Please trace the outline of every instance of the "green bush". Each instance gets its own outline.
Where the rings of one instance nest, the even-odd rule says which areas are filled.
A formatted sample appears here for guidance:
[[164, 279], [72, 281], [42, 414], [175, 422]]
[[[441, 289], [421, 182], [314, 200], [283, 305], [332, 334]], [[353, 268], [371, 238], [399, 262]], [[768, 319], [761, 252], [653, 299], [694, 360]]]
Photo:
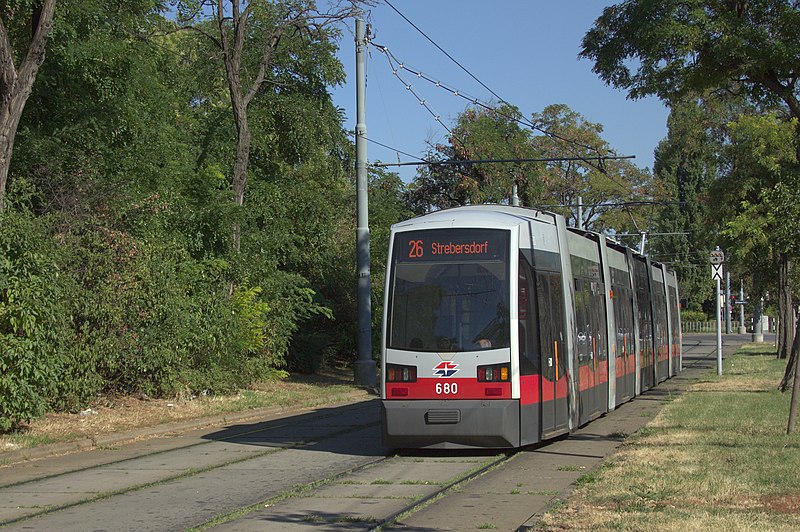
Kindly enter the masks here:
[[49, 399], [64, 382], [63, 368], [65, 347], [71, 334], [67, 326], [68, 314], [63, 307], [62, 298], [63, 292], [57, 260], [57, 250], [49, 234], [48, 220], [36, 218], [30, 214], [7, 209], [0, 216], [0, 322], [0, 429], [5, 430], [43, 414], [49, 405]]
[[681, 320], [688, 322], [703, 322], [709, 319], [707, 315], [703, 311], [681, 310]]

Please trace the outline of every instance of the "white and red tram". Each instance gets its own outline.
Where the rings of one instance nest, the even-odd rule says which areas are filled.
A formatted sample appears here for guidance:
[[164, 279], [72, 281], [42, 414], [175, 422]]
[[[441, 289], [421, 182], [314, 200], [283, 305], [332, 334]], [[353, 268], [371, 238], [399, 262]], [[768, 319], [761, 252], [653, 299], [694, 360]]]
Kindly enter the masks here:
[[681, 343], [677, 278], [672, 270], [598, 234], [567, 228], [562, 215], [516, 207], [481, 205], [438, 211], [392, 226], [384, 306], [382, 353], [382, 417], [384, 445], [405, 448], [522, 447], [575, 429], [674, 374], [680, 369]]

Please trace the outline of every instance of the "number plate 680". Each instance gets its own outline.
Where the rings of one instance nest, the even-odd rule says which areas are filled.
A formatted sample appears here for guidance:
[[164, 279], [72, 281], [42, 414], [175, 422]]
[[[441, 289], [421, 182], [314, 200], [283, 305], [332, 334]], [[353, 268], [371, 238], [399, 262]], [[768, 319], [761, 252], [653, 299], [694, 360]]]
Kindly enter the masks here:
[[452, 383], [446, 382], [444, 383], [436, 383], [435, 390], [437, 394], [457, 394], [458, 390], [458, 385], [454, 382]]

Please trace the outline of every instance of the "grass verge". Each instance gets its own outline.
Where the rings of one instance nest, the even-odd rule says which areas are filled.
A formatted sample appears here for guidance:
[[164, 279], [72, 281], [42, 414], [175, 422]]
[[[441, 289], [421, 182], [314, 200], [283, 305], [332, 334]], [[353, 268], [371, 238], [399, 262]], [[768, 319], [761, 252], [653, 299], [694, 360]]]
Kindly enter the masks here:
[[244, 412], [257, 409], [274, 407], [289, 409], [308, 408], [338, 403], [362, 390], [352, 384], [352, 374], [338, 372], [324, 375], [306, 376], [293, 376], [288, 379], [265, 382], [234, 395], [178, 398], [168, 400], [131, 397], [99, 397], [85, 412], [71, 413], [49, 413], [12, 433], [0, 433], [0, 463], [5, 452], [47, 444], [67, 442], [167, 423]]
[[564, 505], [544, 515], [537, 527], [542, 530], [641, 530], [648, 529], [685, 532], [691, 530], [800, 530], [800, 433], [786, 435], [790, 394], [780, 394], [777, 390], [786, 362], [777, 360], [772, 346], [746, 346], [734, 356], [726, 359], [722, 378], [711, 372], [692, 386], [688, 393], [666, 406], [651, 423], [630, 437], [614, 456], [596, 471], [582, 477], [575, 492]]

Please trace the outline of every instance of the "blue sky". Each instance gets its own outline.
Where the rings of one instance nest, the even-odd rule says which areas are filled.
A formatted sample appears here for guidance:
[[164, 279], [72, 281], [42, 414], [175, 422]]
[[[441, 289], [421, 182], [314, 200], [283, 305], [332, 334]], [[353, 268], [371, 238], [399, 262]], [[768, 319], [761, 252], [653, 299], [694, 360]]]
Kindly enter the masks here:
[[[522, 0], [390, 0], [394, 6], [494, 92], [529, 116], [551, 104], [563, 103], [604, 128], [604, 137], [620, 155], [635, 155], [634, 164], [652, 169], [654, 148], [666, 135], [667, 108], [655, 98], [630, 101], [623, 92], [607, 86], [591, 71], [592, 62], [578, 58], [582, 37], [610, 2]], [[366, 120], [368, 137], [402, 151], [419, 156], [425, 153], [429, 141], [442, 141], [447, 133], [393, 74], [384, 55], [372, 47], [368, 62]], [[456, 65], [387, 5], [381, 4], [371, 9], [370, 18], [374, 42], [388, 47], [395, 56], [410, 67], [482, 101], [490, 102], [494, 97]], [[347, 130], [355, 130], [355, 65], [354, 28], [352, 24], [344, 31], [339, 54], [347, 73], [347, 84], [334, 90], [334, 103], [345, 110]], [[401, 73], [447, 125], [451, 125], [468, 102], [405, 72]], [[367, 155], [370, 161], [397, 162], [397, 153], [369, 142]], [[406, 181], [414, 178], [415, 169], [411, 167], [397, 170]], [[402, 153], [399, 159], [406, 161], [411, 159]]]

